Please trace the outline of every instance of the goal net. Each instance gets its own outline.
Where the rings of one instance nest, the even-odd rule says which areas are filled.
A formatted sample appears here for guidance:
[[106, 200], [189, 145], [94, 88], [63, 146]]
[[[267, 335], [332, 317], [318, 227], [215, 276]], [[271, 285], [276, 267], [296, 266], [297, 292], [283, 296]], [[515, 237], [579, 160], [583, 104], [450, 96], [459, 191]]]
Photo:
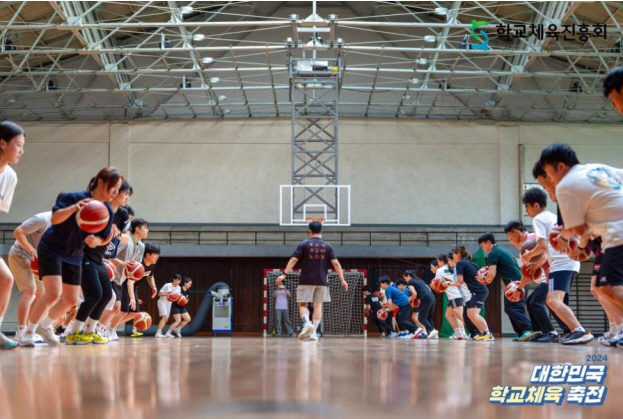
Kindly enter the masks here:
[[[338, 274], [330, 270], [329, 277], [329, 286], [331, 302], [323, 304], [323, 316], [319, 331], [326, 336], [365, 336], [367, 327], [363, 314], [363, 301], [362, 288], [367, 282], [365, 270], [343, 270], [345, 279], [348, 285], [348, 292], [343, 290]], [[277, 289], [275, 282], [277, 277], [283, 272], [277, 270], [264, 270], [264, 336], [276, 334], [276, 318], [274, 293]], [[284, 284], [291, 295], [288, 301], [288, 314], [295, 333], [297, 336], [303, 325], [298, 310], [298, 305], [296, 301], [296, 291], [299, 281], [300, 271], [296, 270], [289, 274]], [[282, 324], [282, 336], [287, 336], [286, 324]]]

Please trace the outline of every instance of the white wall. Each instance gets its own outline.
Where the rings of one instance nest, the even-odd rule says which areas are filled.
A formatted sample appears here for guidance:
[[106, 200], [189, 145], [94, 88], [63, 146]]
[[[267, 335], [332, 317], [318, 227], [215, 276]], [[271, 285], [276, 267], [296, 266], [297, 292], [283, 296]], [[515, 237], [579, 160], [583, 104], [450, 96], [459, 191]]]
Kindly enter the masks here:
[[[90, 178], [105, 164], [117, 165], [127, 176], [136, 190], [131, 202], [137, 213], [153, 222], [200, 223], [278, 223], [279, 184], [290, 184], [290, 120], [258, 120], [133, 122], [127, 123], [24, 123], [27, 133], [26, 154], [16, 169], [19, 181], [11, 212], [1, 216], [1, 222], [20, 222], [35, 213], [50, 208], [58, 192], [84, 188]], [[544, 146], [555, 141], [569, 142], [578, 151], [581, 161], [599, 161], [623, 167], [623, 147], [618, 126], [563, 124], [532, 124], [400, 121], [367, 119], [340, 121], [339, 183], [352, 185], [352, 222], [359, 224], [501, 224], [520, 215], [520, 190], [522, 183], [532, 183], [531, 168]]]

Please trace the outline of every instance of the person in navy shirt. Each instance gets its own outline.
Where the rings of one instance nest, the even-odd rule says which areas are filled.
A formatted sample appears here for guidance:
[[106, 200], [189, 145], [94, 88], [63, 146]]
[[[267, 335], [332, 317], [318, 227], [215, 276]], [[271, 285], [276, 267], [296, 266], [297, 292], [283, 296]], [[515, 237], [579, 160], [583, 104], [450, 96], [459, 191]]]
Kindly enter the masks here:
[[[45, 286], [45, 292], [37, 301], [31, 311], [27, 328], [21, 342], [22, 346], [34, 346], [34, 332], [41, 322], [41, 336], [50, 346], [58, 345], [59, 342], [52, 329], [55, 320], [77, 304], [80, 288], [85, 244], [90, 248], [103, 246], [111, 240], [114, 232], [112, 226], [113, 213], [109, 201], [116, 196], [122, 177], [118, 171], [111, 167], [105, 167], [89, 182], [89, 191], [73, 192], [60, 195], [52, 211], [52, 225], [44, 234], [38, 247], [38, 259], [40, 276]], [[94, 235], [85, 232], [78, 226], [75, 214], [93, 199], [105, 203], [109, 213], [109, 222], [104, 230]]]

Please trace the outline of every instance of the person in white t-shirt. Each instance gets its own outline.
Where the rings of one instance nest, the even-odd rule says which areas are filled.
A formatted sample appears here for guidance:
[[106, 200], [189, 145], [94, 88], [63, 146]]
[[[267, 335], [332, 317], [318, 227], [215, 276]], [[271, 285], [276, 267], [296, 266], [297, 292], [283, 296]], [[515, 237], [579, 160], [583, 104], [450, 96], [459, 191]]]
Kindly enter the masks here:
[[[522, 259], [527, 260], [543, 252], [547, 252], [550, 266], [548, 280], [547, 305], [564, 323], [572, 333], [560, 339], [560, 343], [567, 344], [573, 344], [586, 343], [593, 339], [593, 335], [585, 330], [577, 319], [570, 307], [564, 303], [564, 297], [570, 293], [572, 284], [579, 274], [580, 262], [574, 261], [566, 254], [560, 253], [553, 248], [549, 240], [549, 234], [556, 225], [557, 219], [556, 215], [546, 209], [547, 195], [542, 189], [532, 188], [524, 194], [523, 201], [527, 212], [533, 219], [533, 229], [537, 238], [537, 248], [523, 254]], [[556, 332], [550, 330], [548, 334], [542, 341], [555, 342], [557, 337]]]
[[173, 338], [172, 334], [163, 335], [162, 330], [168, 321], [171, 311], [172, 302], [168, 298], [169, 295], [174, 293], [180, 295], [181, 291], [180, 284], [182, 280], [182, 276], [179, 274], [175, 274], [171, 282], [164, 285], [160, 290], [158, 295], [160, 297], [157, 303], [159, 314], [161, 318], [155, 337], [160, 338], [168, 337]]
[[[610, 301], [618, 314], [623, 314], [623, 188], [622, 184], [623, 170], [600, 164], [581, 164], [572, 148], [568, 144], [551, 144], [544, 149], [539, 160], [549, 179], [555, 186], [555, 193], [565, 227], [572, 230], [580, 239], [579, 248], [585, 248], [592, 237], [601, 236], [602, 240], [603, 260], [596, 285], [603, 288], [603, 297]], [[617, 340], [618, 346], [623, 347], [623, 325], [621, 323]], [[561, 239], [562, 244], [568, 243], [570, 236], [563, 231]]]
[[[0, 125], [0, 212], [8, 213], [10, 209], [15, 189], [18, 181], [16, 173], [10, 166], [19, 162], [24, 153], [25, 134], [22, 128], [18, 125], [9, 121], [3, 121]], [[0, 258], [0, 329], [1, 331], [2, 322], [8, 306], [14, 281], [13, 276], [9, 268], [2, 258]], [[0, 332], [0, 349], [13, 349], [20, 345], [18, 342], [8, 338]]]
[[[448, 286], [445, 292], [448, 299], [448, 305], [445, 314], [446, 318], [452, 327], [455, 333], [449, 337], [450, 339], [457, 340], [463, 340], [467, 339], [463, 322], [463, 311], [464, 304], [463, 295], [459, 287]], [[439, 254], [436, 258], [438, 266], [434, 277], [450, 283], [455, 283], [456, 281], [448, 265], [449, 259], [445, 254]]]

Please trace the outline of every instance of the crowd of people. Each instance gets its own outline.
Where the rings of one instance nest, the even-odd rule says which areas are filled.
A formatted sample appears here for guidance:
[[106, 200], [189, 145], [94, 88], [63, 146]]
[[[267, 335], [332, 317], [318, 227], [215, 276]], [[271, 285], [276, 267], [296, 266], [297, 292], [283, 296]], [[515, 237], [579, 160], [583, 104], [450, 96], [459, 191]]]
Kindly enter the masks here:
[[[14, 282], [22, 295], [17, 308], [18, 324], [14, 340], [0, 333], [0, 348], [32, 347], [40, 340], [53, 347], [63, 341], [67, 344], [103, 344], [119, 339], [116, 330], [119, 325], [145, 318], [146, 314], [140, 311], [141, 301], [138, 297], [138, 288], [143, 282], [150, 285], [152, 299], [159, 295], [158, 307], [161, 318], [156, 337], [181, 337], [181, 329], [191, 320], [186, 308], [170, 301], [168, 295], [175, 292], [188, 297], [192, 279], [178, 275], [173, 279], [174, 287], [167, 284], [158, 291], [153, 271], [161, 254], [158, 244], [144, 242], [149, 233], [149, 223], [144, 219], [134, 217], [134, 211], [127, 203], [134, 190], [116, 168], [104, 167], [89, 181], [86, 190], [59, 194], [52, 210], [33, 215], [14, 230], [15, 242], [9, 252], [8, 265], [0, 258], [0, 327], [8, 307]], [[20, 125], [7, 121], [0, 123], [0, 211], [9, 212], [18, 178], [10, 165], [18, 163], [23, 154], [25, 134]], [[102, 202], [108, 212], [105, 228], [96, 233], [88, 233], [79, 226], [76, 214], [92, 200]], [[144, 272], [141, 278], [127, 278], [126, 267], [131, 261], [140, 263]], [[165, 336], [161, 331], [172, 313], [174, 321]], [[107, 260], [116, 267], [112, 278], [105, 265]], [[131, 336], [137, 337], [143, 334], [135, 327]]]

